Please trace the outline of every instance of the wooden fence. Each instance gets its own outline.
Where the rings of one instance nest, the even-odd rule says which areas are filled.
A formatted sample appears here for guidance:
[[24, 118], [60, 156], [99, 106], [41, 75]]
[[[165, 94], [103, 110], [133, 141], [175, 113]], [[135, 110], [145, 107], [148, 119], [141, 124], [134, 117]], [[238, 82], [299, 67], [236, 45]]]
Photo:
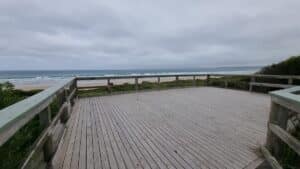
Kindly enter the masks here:
[[[249, 87], [249, 91], [253, 91], [253, 87], [256, 86], [268, 87], [275, 88], [287, 88], [294, 87], [294, 80], [300, 80], [300, 76], [293, 76], [271, 75], [267, 75], [253, 74], [249, 75], [243, 74], [168, 74], [166, 75], [149, 75], [127, 76], [110, 76], [88, 77], [76, 77], [77, 81], [82, 81], [101, 80], [105, 80], [107, 81], [107, 85], [111, 84], [111, 81], [117, 79], [134, 79], [135, 85], [136, 90], [138, 90], [138, 86], [139, 82], [140, 79], [153, 78], [157, 78], [157, 84], [160, 84], [161, 80], [161, 78], [174, 78], [174, 80], [178, 81], [182, 77], [190, 77], [193, 81], [194, 86], [196, 83], [197, 78], [201, 77], [205, 79], [206, 79], [206, 84], [208, 85], [210, 80], [216, 78], [224, 78], [224, 85], [227, 89], [228, 85], [228, 78], [233, 77], [243, 77], [250, 78]], [[273, 79], [286, 80], [286, 83], [271, 83], [259, 82], [255, 80], [259, 78], [262, 79]], [[97, 85], [95, 86], [83, 86], [79, 88], [81, 89], [94, 88], [100, 87], [102, 85]]]
[[261, 148], [264, 155], [270, 164], [274, 169], [280, 169], [282, 168], [276, 159], [281, 158], [284, 152], [284, 148], [283, 144], [287, 144], [290, 149], [299, 155], [300, 155], [300, 141], [291, 134], [293, 132], [297, 132], [296, 128], [300, 125], [294, 123], [299, 123], [300, 115], [300, 87], [294, 87], [292, 88], [276, 91], [270, 93], [271, 97], [271, 108], [268, 125], [268, 129], [266, 145]]
[[[25, 125], [29, 122], [37, 115], [39, 116], [40, 124], [43, 130], [42, 134], [40, 135], [38, 139], [34, 144], [32, 151], [28, 156], [22, 167], [24, 169], [40, 168], [44, 168], [49, 167], [48, 165], [51, 159], [57, 148], [64, 131], [65, 125], [72, 111], [71, 108], [74, 103], [74, 98], [76, 90], [76, 78], [71, 78], [73, 79], [64, 80], [60, 83], [37, 94], [8, 107], [0, 111], [0, 146], [1, 146]], [[55, 99], [60, 107], [58, 112], [51, 112], [50, 106]], [[51, 118], [54, 113], [57, 115], [52, 119]]]
[[[272, 99], [272, 107], [270, 117], [267, 145], [262, 147], [262, 151], [270, 163], [277, 168], [281, 168], [270, 152], [276, 155], [282, 151], [282, 146], [278, 145], [278, 140], [282, 140], [292, 148], [296, 152], [299, 154], [300, 150], [299, 149], [300, 145], [298, 140], [285, 131], [288, 119], [292, 113], [300, 113], [300, 96], [296, 94], [300, 92], [300, 87], [289, 88], [290, 87], [294, 87], [293, 80], [299, 80], [300, 76], [255, 75], [218, 74], [169, 74], [167, 75], [154, 75], [132, 76], [113, 76], [91, 77], [78, 77], [65, 80], [60, 83], [37, 94], [4, 109], [0, 110], [0, 147], [13, 136], [18, 131], [34, 118], [37, 114], [39, 116], [41, 127], [44, 129], [41, 135], [34, 144], [32, 151], [28, 156], [22, 167], [23, 168], [44, 168], [51, 167], [49, 162], [50, 162], [58, 146], [60, 140], [66, 127], [66, 123], [70, 115], [75, 96], [78, 89], [77, 84], [78, 81], [91, 80], [106, 80], [108, 85], [110, 85], [112, 80], [117, 79], [134, 79], [135, 89], [138, 91], [139, 79], [148, 78], [157, 78], [157, 83], [160, 84], [161, 78], [173, 77], [178, 81], [182, 77], [190, 77], [195, 85], [197, 78], [202, 77], [209, 84], [210, 79], [223, 77], [225, 87], [229, 86], [226, 77], [246, 77], [251, 79], [249, 85], [249, 89], [251, 92], [254, 86], [261, 86], [281, 88], [288, 88], [288, 89], [277, 91], [271, 93]], [[257, 78], [278, 79], [283, 79], [288, 80], [286, 84], [263, 83], [255, 81]], [[51, 112], [50, 106], [54, 100], [57, 100], [60, 108], [58, 112]], [[56, 115], [51, 119], [52, 114]], [[94, 88], [98, 86], [91, 86]]]

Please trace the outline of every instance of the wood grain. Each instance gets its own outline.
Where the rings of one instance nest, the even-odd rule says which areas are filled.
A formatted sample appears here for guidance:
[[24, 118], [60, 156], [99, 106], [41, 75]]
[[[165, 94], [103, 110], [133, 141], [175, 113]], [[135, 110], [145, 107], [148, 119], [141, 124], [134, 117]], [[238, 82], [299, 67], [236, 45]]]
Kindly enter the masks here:
[[178, 89], [109, 96], [78, 99], [75, 105], [66, 135], [70, 139], [65, 139], [61, 142], [60, 149], [65, 150], [57, 153], [61, 158], [54, 158], [58, 168], [70, 169], [77, 168], [81, 169], [96, 168], [122, 168], [126, 169], [137, 168], [179, 168], [226, 169], [255, 168], [261, 160], [257, 153], [266, 136], [269, 105], [270, 99], [267, 95], [217, 88], [204, 87], [198, 88]]

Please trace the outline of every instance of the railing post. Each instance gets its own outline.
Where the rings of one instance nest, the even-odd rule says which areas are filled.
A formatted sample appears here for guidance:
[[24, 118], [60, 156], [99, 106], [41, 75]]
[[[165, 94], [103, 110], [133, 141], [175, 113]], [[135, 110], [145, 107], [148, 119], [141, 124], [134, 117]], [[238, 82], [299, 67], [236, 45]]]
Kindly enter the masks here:
[[61, 122], [64, 124], [67, 122], [70, 116], [71, 112], [71, 106], [70, 102], [67, 102], [65, 106], [64, 106], [62, 111], [63, 111], [60, 117]]
[[136, 76], [135, 81], [135, 89], [137, 92], [138, 88], [138, 78]]
[[78, 82], [77, 78], [75, 78], [73, 84], [75, 86], [73, 86], [75, 90], [75, 94], [73, 98], [75, 98], [78, 90], [78, 86], [77, 82]]
[[[271, 123], [275, 124], [276, 122], [277, 116], [277, 112], [278, 110], [280, 105], [277, 104], [273, 102], [271, 102], [271, 108], [269, 116], [268, 127]], [[273, 150], [274, 140], [275, 142], [276, 137], [272, 132], [272, 130], [271, 132], [269, 128], [267, 134], [267, 136], [266, 147], [270, 150], [272, 151]]]
[[70, 101], [68, 99], [69, 94], [69, 90], [68, 89], [64, 89], [64, 93], [65, 101], [66, 102]]
[[112, 79], [108, 78], [107, 81], [107, 89], [110, 94], [112, 91], [111, 86], [112, 88], [110, 80]]
[[107, 85], [109, 88], [110, 84], [110, 78], [108, 78], [107, 81]]
[[[289, 118], [289, 113], [288, 109], [285, 108], [276, 103], [272, 102], [271, 105], [271, 110], [269, 118], [268, 127], [270, 123], [271, 124], [275, 124], [279, 126], [283, 129], [286, 130], [288, 118]], [[273, 153], [276, 158], [277, 158], [282, 154], [283, 150], [283, 144], [279, 138], [268, 128], [267, 136], [267, 140], [266, 145], [269, 150]]]
[[160, 77], [157, 77], [157, 84], [160, 85]]
[[53, 137], [52, 133], [48, 133], [46, 140], [46, 142], [44, 144], [43, 149], [44, 155], [44, 159], [46, 162], [50, 162], [50, 160], [51, 160], [54, 153], [54, 148]]
[[208, 73], [206, 76], [206, 84], [208, 87], [210, 79], [210, 75]]
[[228, 82], [225, 78], [224, 84], [225, 82], [225, 88], [228, 88]]
[[49, 105], [46, 109], [39, 113], [39, 117], [40, 125], [42, 128], [46, 128], [51, 122], [51, 108]]
[[196, 86], [196, 76], [194, 74], [193, 79], [193, 86]]
[[293, 84], [293, 78], [289, 78], [288, 80], [288, 84], [291, 85]]
[[253, 87], [252, 83], [255, 82], [255, 78], [256, 77], [252, 76], [249, 84], [249, 91], [252, 92], [253, 91]]
[[177, 74], [175, 77], [176, 81], [179, 81], [179, 76]]

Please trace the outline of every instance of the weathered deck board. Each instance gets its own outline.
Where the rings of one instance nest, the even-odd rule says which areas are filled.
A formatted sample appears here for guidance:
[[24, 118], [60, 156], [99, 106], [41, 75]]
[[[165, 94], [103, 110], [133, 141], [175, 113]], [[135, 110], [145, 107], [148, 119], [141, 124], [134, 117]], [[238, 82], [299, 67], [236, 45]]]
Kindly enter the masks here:
[[266, 95], [226, 89], [204, 87], [196, 88], [177, 89], [100, 97], [86, 98], [78, 100], [75, 105], [65, 136], [53, 161], [54, 168], [69, 169], [77, 168], [81, 169], [116, 168], [201, 168], [238, 169], [255, 167], [258, 162], [259, 158], [257, 153], [260, 145], [264, 142], [267, 128], [267, 123], [270, 98]]

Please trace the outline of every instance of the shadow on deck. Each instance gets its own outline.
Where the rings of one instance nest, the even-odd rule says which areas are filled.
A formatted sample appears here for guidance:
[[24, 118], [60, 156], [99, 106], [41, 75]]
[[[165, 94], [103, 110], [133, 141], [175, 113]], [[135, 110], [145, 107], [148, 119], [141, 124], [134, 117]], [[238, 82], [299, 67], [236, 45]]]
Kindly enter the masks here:
[[266, 138], [270, 99], [268, 95], [225, 89], [206, 87], [200, 88], [174, 89], [168, 90], [99, 97], [85, 98], [77, 100], [71, 117], [68, 123], [68, 127], [53, 160], [54, 168], [70, 169], [127, 168], [208, 168], [231, 169], [254, 168], [263, 161], [259, 154], [259, 146], [264, 143]]

